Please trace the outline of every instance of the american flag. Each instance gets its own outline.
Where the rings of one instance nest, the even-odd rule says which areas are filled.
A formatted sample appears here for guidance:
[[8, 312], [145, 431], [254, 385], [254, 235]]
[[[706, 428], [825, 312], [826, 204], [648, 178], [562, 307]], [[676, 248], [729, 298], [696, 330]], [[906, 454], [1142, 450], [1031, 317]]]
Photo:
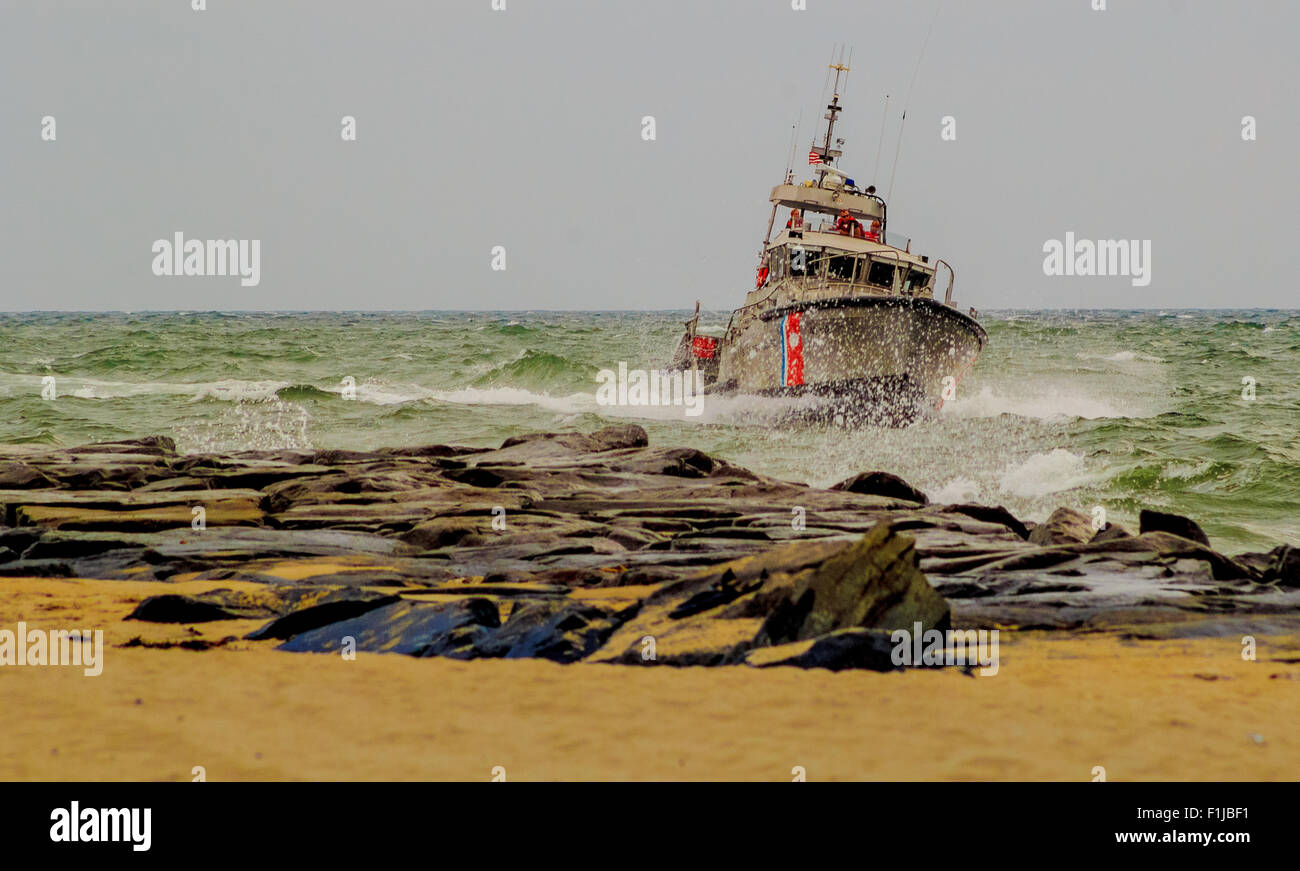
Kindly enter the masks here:
[[810, 149], [808, 160], [809, 165], [823, 164], [824, 162], [821, 156], [816, 152], [815, 148]]

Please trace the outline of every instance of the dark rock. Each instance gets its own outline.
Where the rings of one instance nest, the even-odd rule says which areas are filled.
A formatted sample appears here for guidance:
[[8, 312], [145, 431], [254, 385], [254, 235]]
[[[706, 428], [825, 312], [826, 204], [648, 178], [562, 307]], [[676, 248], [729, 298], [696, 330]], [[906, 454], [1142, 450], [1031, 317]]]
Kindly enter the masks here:
[[945, 511], [964, 515], [986, 522], [1002, 524], [1008, 528], [1022, 539], [1028, 539], [1030, 531], [1026, 524], [1018, 519], [1002, 506], [991, 507], [973, 504], [955, 504], [944, 507]]
[[1064, 507], [1060, 507], [1055, 510], [1045, 522], [1036, 526], [1028, 535], [1028, 541], [1034, 544], [1051, 545], [1082, 543], [1090, 541], [1095, 533], [1089, 517], [1076, 510]]
[[875, 495], [925, 504], [929, 502], [927, 495], [897, 476], [886, 472], [874, 471], [862, 473], [833, 485], [830, 489], [862, 494]]
[[165, 436], [148, 436], [135, 439], [99, 443], [68, 449], [68, 454], [89, 453], [151, 453], [161, 455], [170, 455], [175, 453], [175, 443], [172, 438]]
[[883, 520], [861, 539], [814, 569], [795, 576], [783, 601], [777, 602], [764, 624], [759, 641], [776, 644], [812, 638], [838, 629], [859, 627], [892, 630], [920, 623], [926, 628], [947, 629], [950, 608], [918, 569], [914, 539], [896, 532]]
[[532, 433], [506, 439], [501, 446], [502, 450], [520, 445], [543, 441], [557, 444], [576, 452], [601, 452], [621, 449], [645, 447], [649, 444], [648, 435], [643, 427], [635, 424], [626, 424], [606, 428], [587, 435], [579, 433]]
[[469, 537], [479, 533], [481, 525], [462, 517], [435, 518], [437, 519], [421, 523], [399, 536], [401, 540], [414, 547], [427, 550], [433, 550], [457, 544]]
[[835, 671], [846, 669], [867, 669], [883, 672], [899, 670], [900, 666], [894, 664], [892, 656], [894, 646], [889, 632], [878, 630], [852, 628], [835, 631], [821, 637], [774, 646], [757, 648], [749, 653], [745, 659], [745, 664], [756, 667], [792, 666], [802, 668], [823, 668]]
[[1168, 532], [1210, 547], [1210, 541], [1198, 524], [1188, 518], [1179, 515], [1143, 509], [1139, 517], [1140, 533], [1157, 532]]
[[141, 602], [124, 620], [138, 620], [157, 623], [196, 623], [220, 620], [239, 619], [240, 615], [228, 611], [217, 605], [188, 596], [172, 594], [164, 594], [147, 598]]
[[76, 537], [66, 534], [61, 535], [47, 535], [35, 541], [22, 552], [23, 560], [59, 559], [70, 560], [101, 554], [111, 550], [130, 548], [143, 549], [140, 544], [128, 539]]
[[1132, 534], [1123, 526], [1113, 523], [1108, 522], [1103, 528], [1095, 533], [1090, 540], [1090, 542], [1103, 542], [1132, 537]]
[[282, 644], [277, 649], [296, 652], [335, 652], [341, 649], [344, 637], [355, 639], [357, 651], [400, 653], [419, 656], [427, 649], [438, 644], [446, 634], [464, 626], [477, 624], [491, 628], [500, 625], [497, 606], [486, 598], [471, 598], [443, 604], [419, 604], [404, 600], [369, 611], [363, 615], [299, 634]]
[[716, 583], [692, 596], [668, 613], [669, 619], [681, 619], [701, 613], [731, 602], [740, 597], [759, 588], [763, 582], [760, 578], [744, 582], [738, 581], [733, 571], [729, 568]]
[[449, 469], [442, 472], [443, 476], [450, 480], [474, 487], [485, 488], [494, 488], [499, 486], [506, 480], [503, 476], [489, 469], [475, 466], [463, 469]]
[[625, 424], [605, 428], [589, 435], [590, 443], [589, 451], [597, 452], [646, 447], [649, 443], [649, 438], [645, 429], [638, 424]]
[[715, 471], [719, 464], [712, 457], [700, 451], [693, 449], [675, 449], [665, 452], [664, 456], [667, 462], [660, 472], [662, 474], [680, 477], [695, 478], [706, 477]]
[[475, 655], [485, 657], [524, 658], [542, 658], [563, 663], [571, 662], [584, 658], [602, 646], [613, 631], [632, 614], [625, 612], [612, 612], [596, 607], [573, 602], [549, 601], [528, 604], [516, 609], [503, 626], [481, 638], [474, 646]]
[[381, 449], [378, 453], [384, 456], [416, 458], [432, 458], [430, 459], [453, 457], [484, 452], [489, 449], [442, 445], [428, 445], [422, 446], [387, 448]]
[[23, 489], [50, 488], [55, 486], [54, 481], [35, 468], [22, 461], [6, 463], [0, 471], [0, 489]]
[[1300, 587], [1300, 550], [1290, 545], [1282, 545], [1266, 554], [1243, 554], [1236, 557], [1237, 562], [1246, 564], [1258, 571], [1261, 580], [1266, 583], [1277, 582], [1279, 586], [1291, 588]]
[[376, 609], [392, 605], [402, 600], [399, 596], [359, 591], [355, 591], [355, 595], [308, 605], [276, 619], [246, 636], [249, 640], [278, 639], [290, 639], [300, 634], [358, 617]]

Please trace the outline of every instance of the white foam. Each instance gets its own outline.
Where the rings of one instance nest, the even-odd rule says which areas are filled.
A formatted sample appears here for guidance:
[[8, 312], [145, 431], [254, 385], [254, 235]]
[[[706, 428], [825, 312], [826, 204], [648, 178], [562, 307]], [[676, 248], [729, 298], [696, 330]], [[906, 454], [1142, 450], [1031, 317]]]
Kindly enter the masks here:
[[1129, 350], [1124, 350], [1109, 354], [1086, 352], [1079, 352], [1075, 354], [1075, 359], [1090, 360], [1098, 360], [1123, 363], [1132, 362], [1140, 362], [1159, 363], [1164, 362], [1162, 358], [1137, 351]]
[[959, 477], [951, 480], [938, 489], [928, 494], [932, 502], [938, 504], [954, 504], [974, 502], [981, 489], [976, 483], [968, 478]]
[[986, 384], [976, 395], [966, 394], [944, 403], [940, 414], [961, 418], [982, 418], [1010, 414], [1042, 420], [1073, 417], [1089, 419], [1135, 417], [1148, 416], [1133, 409], [1120, 407], [1111, 400], [1097, 398], [1074, 390], [1055, 387], [1037, 388], [1036, 393], [1018, 389], [1013, 393], [996, 392]]
[[1086, 470], [1083, 457], [1057, 447], [1050, 452], [1034, 454], [1022, 463], [1009, 465], [1002, 473], [999, 483], [1000, 488], [1006, 493], [1023, 498], [1036, 498], [1086, 485], [1096, 479]]
[[597, 405], [594, 393], [590, 394], [577, 393], [566, 396], [554, 396], [522, 388], [506, 387], [478, 388], [469, 387], [450, 391], [431, 391], [429, 398], [453, 404], [510, 406], [533, 405], [556, 412], [570, 414], [603, 410]]

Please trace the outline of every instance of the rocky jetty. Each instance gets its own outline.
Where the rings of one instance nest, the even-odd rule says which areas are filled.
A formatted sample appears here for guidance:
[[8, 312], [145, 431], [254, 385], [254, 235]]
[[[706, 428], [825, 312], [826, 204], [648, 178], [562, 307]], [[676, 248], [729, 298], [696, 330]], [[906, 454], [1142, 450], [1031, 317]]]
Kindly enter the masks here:
[[[57, 450], [30, 446], [0, 447], [0, 575], [118, 580], [211, 581], [217, 588], [199, 596], [161, 595], [142, 602], [123, 619], [181, 625], [242, 618], [264, 623], [246, 637], [294, 652], [361, 650], [459, 658], [518, 657], [641, 665], [723, 665], [892, 669], [889, 635], [894, 629], [1039, 629], [1065, 632], [1112, 631], [1142, 638], [1292, 632], [1300, 625], [1300, 552], [1291, 547], [1231, 557], [1215, 551], [1197, 523], [1176, 515], [1143, 511], [1137, 535], [1113, 525], [1096, 532], [1084, 514], [1061, 507], [1043, 524], [1024, 523], [999, 506], [932, 504], [925, 494], [890, 473], [867, 470], [827, 490], [767, 478], [690, 448], [652, 447], [641, 427], [628, 424], [589, 434], [545, 433], [511, 438], [495, 449], [435, 445], [367, 451], [329, 450], [180, 454], [165, 436]], [[257, 581], [260, 594], [218, 588], [222, 581]]]

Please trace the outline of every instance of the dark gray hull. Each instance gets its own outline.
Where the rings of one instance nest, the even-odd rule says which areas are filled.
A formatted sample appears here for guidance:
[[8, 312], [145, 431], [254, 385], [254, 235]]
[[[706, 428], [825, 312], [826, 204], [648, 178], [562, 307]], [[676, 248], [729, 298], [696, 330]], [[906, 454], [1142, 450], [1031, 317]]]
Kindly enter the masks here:
[[760, 311], [741, 309], [735, 314], [731, 328], [719, 350], [717, 377], [710, 392], [828, 397], [832, 414], [888, 424], [903, 425], [929, 409], [938, 409], [973, 366], [988, 337], [985, 331], [972, 317], [930, 298], [859, 295], [789, 304]]

